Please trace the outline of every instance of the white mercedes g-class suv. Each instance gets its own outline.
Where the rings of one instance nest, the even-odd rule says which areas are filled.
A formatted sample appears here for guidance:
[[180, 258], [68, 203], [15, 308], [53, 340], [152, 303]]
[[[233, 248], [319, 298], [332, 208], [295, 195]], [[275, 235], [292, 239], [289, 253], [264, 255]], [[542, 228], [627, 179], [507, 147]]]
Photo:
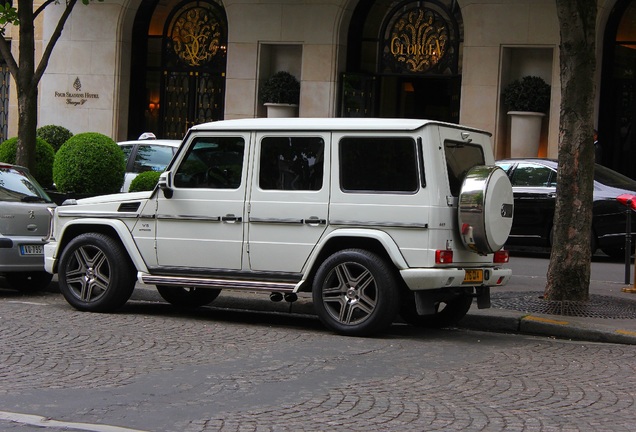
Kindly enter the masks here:
[[59, 275], [59, 288], [68, 302], [78, 310], [108, 312], [125, 305], [137, 282], [155, 286], [165, 300], [179, 307], [198, 307], [212, 302], [223, 289], [270, 293], [271, 298], [295, 299], [298, 292], [311, 292], [315, 311], [325, 326], [344, 335], [370, 335], [389, 327], [398, 314], [409, 324], [437, 327], [453, 325], [467, 313], [474, 299], [480, 308], [490, 307], [490, 287], [507, 284], [512, 272], [503, 266], [509, 258], [502, 248], [511, 229], [513, 210], [512, 188], [504, 171], [494, 165], [489, 133], [452, 124], [412, 119], [291, 118], [230, 120], [197, 125], [190, 130], [154, 191], [94, 197], [70, 202], [53, 209], [50, 243], [45, 245], [45, 269]]

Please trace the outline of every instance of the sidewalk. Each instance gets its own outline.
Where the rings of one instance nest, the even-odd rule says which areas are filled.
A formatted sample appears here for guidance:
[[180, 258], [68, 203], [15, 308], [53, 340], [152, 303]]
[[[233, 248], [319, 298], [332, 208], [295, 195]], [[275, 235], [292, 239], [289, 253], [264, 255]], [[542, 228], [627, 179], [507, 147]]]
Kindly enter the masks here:
[[578, 302], [548, 302], [540, 298], [545, 284], [545, 280], [537, 280], [533, 283], [515, 283], [514, 278], [508, 285], [498, 290], [491, 290], [492, 308], [479, 310], [474, 304], [466, 317], [460, 322], [460, 327], [476, 330], [537, 335], [566, 339], [629, 344], [636, 344], [636, 293], [623, 292], [623, 288], [635, 288], [621, 283], [596, 281], [590, 281], [590, 301], [586, 303]]

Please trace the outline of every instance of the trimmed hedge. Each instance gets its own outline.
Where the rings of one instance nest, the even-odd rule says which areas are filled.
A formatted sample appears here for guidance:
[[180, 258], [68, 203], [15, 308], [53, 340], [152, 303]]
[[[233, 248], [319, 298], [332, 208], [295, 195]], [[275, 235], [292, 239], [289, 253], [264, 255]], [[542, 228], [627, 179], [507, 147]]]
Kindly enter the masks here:
[[120, 148], [111, 138], [99, 133], [82, 133], [71, 137], [56, 153], [53, 168], [53, 178], [58, 190], [64, 193], [95, 194], [95, 195], [119, 192], [124, 182], [125, 166], [125, 160], [123, 152]]
[[147, 171], [141, 173], [134, 178], [131, 183], [129, 190], [129, 192], [152, 191], [157, 184], [161, 173], [157, 171]]
[[[36, 138], [36, 167], [30, 172], [42, 187], [47, 188], [51, 187], [53, 183], [53, 169], [55, 153], [54, 148], [47, 142], [40, 138]], [[0, 161], [12, 164], [16, 164], [17, 144], [18, 138], [14, 137], [5, 141], [0, 144]]]
[[36, 134], [38, 138], [41, 138], [48, 142], [53, 148], [56, 151], [69, 139], [74, 135], [67, 129], [61, 126], [55, 125], [46, 125], [37, 129]]

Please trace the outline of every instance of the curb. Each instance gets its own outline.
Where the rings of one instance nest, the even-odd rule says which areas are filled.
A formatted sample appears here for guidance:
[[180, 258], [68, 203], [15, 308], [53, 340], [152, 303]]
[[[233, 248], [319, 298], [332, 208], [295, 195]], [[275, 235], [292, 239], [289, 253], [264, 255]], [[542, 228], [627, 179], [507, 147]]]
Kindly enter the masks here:
[[577, 317], [539, 315], [535, 314], [525, 314], [504, 310], [497, 310], [496, 314], [490, 311], [472, 311], [458, 323], [459, 327], [472, 330], [505, 333], [523, 334], [593, 342], [600, 342], [636, 345], [636, 331], [629, 330], [605, 324], [590, 324]]

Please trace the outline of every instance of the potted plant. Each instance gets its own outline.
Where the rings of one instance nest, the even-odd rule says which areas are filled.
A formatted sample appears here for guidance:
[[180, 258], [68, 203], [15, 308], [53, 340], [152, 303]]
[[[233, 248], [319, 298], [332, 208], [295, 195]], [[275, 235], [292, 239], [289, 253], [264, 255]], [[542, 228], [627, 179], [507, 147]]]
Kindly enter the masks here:
[[508, 114], [511, 119], [510, 125], [511, 133], [511, 157], [536, 157], [538, 153], [541, 131], [541, 123], [549, 108], [551, 87], [542, 78], [535, 76], [526, 76], [510, 83], [504, 90], [502, 94], [504, 103], [509, 109]]
[[268, 117], [295, 117], [299, 101], [300, 93], [300, 83], [293, 75], [285, 71], [279, 71], [266, 80], [260, 90], [260, 96], [261, 100], [268, 109]]

